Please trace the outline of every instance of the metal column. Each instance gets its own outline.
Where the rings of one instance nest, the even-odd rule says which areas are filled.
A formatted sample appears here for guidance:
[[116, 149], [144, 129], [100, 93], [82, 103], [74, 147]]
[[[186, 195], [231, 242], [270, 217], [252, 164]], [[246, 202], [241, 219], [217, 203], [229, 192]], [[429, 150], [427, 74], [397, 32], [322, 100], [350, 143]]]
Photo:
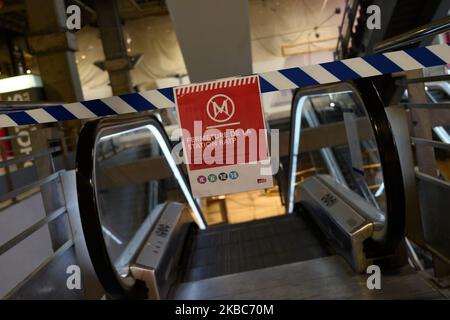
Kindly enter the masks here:
[[97, 21], [101, 37], [105, 57], [104, 68], [108, 71], [113, 94], [118, 95], [128, 93], [133, 91], [132, 83], [129, 70], [132, 68], [132, 63], [129, 56], [127, 54], [126, 46], [122, 30], [122, 26], [117, 0], [95, 0], [95, 7], [97, 14]]

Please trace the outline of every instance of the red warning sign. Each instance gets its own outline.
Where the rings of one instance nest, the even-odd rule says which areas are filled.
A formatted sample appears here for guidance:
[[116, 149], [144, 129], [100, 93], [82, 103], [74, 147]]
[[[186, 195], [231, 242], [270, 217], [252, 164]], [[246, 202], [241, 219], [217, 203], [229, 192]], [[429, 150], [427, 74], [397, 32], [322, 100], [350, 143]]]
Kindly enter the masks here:
[[[182, 129], [182, 141], [191, 184], [194, 196], [203, 196], [216, 195], [268, 187], [272, 186], [272, 175], [267, 173], [270, 166], [267, 137], [263, 110], [261, 102], [258, 76], [248, 76], [174, 88], [180, 124]], [[261, 170], [263, 166], [267, 170]]]

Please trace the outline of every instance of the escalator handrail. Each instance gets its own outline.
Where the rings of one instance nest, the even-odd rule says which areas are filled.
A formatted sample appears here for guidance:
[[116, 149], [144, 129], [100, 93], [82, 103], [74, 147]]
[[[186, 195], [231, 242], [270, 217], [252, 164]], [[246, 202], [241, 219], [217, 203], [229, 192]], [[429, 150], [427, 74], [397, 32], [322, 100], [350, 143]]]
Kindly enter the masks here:
[[[166, 147], [171, 150], [169, 140], [163, 126], [155, 117], [149, 116], [141, 117], [143, 116], [134, 116], [115, 118], [101, 118], [86, 123], [81, 130], [77, 148], [76, 163], [77, 173], [76, 171], [77, 189], [79, 208], [83, 231], [88, 250], [92, 263], [97, 275], [105, 290], [112, 298], [120, 299], [125, 298], [144, 298], [146, 295], [146, 289], [143, 283], [135, 281], [130, 284], [125, 284], [122, 277], [118, 274], [113, 261], [110, 258], [108, 252], [103, 236], [102, 227], [98, 210], [95, 186], [95, 154], [96, 146], [101, 134], [105, 130], [112, 130], [117, 129], [123, 131], [149, 126], [154, 127], [160, 133], [164, 140]], [[186, 187], [190, 188], [180, 166], [176, 165], [179, 170], [179, 174], [178, 179], [183, 179]], [[201, 212], [196, 201], [193, 201], [196, 209]], [[201, 216], [201, 222], [204, 223], [203, 217]]]
[[381, 42], [377, 44], [374, 48], [374, 53], [380, 53], [385, 52], [390, 50], [399, 49], [407, 46], [421, 41], [450, 30], [450, 17], [446, 17], [414, 29], [399, 35], [392, 37]]
[[372, 80], [368, 79], [359, 79], [349, 83], [343, 83], [327, 85], [304, 89], [297, 89], [292, 100], [291, 123], [289, 171], [287, 196], [286, 203], [288, 212], [292, 212], [294, 208], [295, 174], [298, 158], [298, 149], [300, 141], [301, 116], [302, 106], [299, 107], [301, 98], [314, 95], [350, 91], [354, 93], [365, 107], [368, 116], [370, 120], [378, 149], [382, 168], [386, 199], [386, 215], [383, 229], [381, 232], [382, 236], [376, 244], [376, 250], [382, 253], [392, 253], [396, 248], [404, 236], [405, 222], [405, 196], [401, 166], [394, 137], [386, 114], [384, 110], [385, 107]]

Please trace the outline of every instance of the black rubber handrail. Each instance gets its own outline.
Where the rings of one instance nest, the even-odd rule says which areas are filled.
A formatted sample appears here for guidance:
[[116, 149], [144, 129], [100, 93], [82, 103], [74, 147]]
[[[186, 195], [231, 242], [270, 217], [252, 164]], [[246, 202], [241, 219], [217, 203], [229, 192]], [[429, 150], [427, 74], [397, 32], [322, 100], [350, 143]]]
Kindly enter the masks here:
[[446, 17], [435, 21], [431, 23], [417, 28], [407, 32], [390, 38], [381, 42], [374, 47], [374, 52], [379, 53], [391, 50], [398, 49], [402, 48], [407, 46], [421, 41], [450, 30], [450, 17]]

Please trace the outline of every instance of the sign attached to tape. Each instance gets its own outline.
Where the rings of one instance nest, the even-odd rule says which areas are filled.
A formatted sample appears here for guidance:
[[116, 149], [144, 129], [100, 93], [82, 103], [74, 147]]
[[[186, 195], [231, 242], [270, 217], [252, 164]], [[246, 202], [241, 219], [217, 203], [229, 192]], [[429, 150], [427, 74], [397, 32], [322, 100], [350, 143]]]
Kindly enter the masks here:
[[267, 136], [263, 110], [261, 102], [258, 75], [227, 79], [200, 84], [188, 85], [174, 89], [175, 98], [182, 134], [183, 149], [193, 195], [197, 197], [218, 195], [272, 187], [273, 183], [271, 172], [266, 170], [270, 165]]
[[[291, 68], [258, 74], [261, 93], [298, 88], [306, 86], [332, 83], [393, 73], [450, 64], [450, 48], [448, 44], [441, 44], [425, 47], [415, 48], [381, 54], [377, 54], [308, 66]], [[141, 112], [155, 109], [176, 107], [172, 87], [136, 93], [132, 93], [103, 99], [97, 99], [23, 111], [0, 114], [0, 127], [6, 127], [35, 124], [77, 119], [87, 119], [112, 115]]]

